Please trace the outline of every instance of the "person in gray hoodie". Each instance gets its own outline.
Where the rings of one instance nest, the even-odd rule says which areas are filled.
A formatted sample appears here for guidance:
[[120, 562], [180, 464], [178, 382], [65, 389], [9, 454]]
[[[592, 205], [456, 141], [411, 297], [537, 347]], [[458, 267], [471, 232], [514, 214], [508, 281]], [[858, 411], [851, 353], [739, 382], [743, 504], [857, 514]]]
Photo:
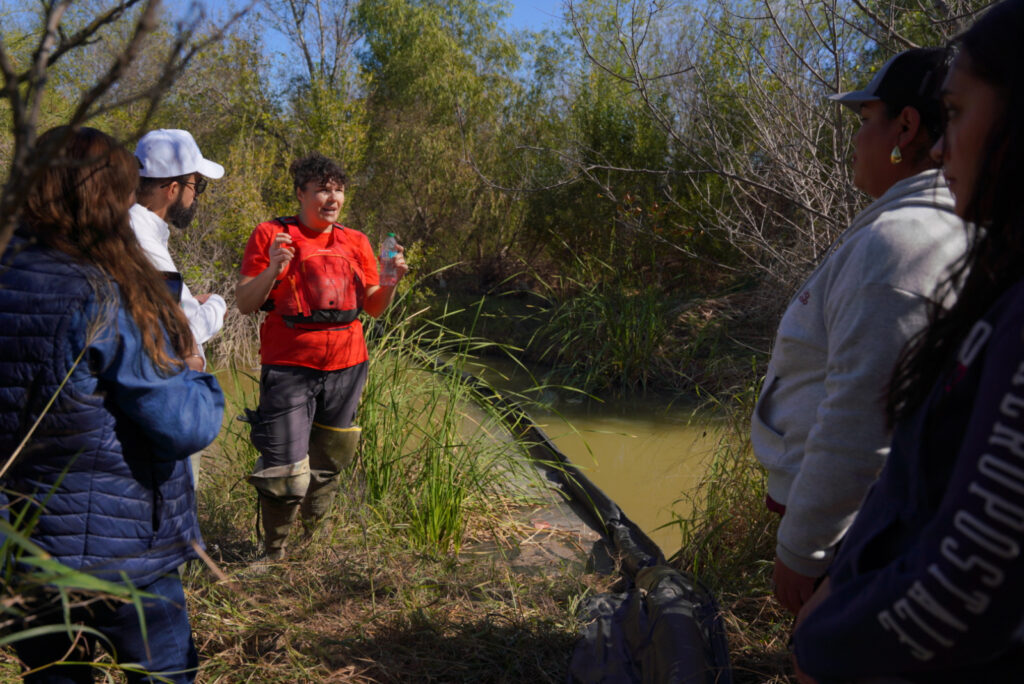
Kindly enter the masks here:
[[795, 294], [779, 324], [767, 373], [752, 419], [751, 440], [755, 455], [767, 470], [767, 505], [783, 515], [778, 532], [774, 573], [775, 595], [783, 606], [795, 614], [812, 593], [886, 459], [890, 438], [883, 401], [897, 356], [908, 339], [925, 326], [932, 294], [966, 247], [966, 233], [937, 164], [928, 152], [942, 130], [937, 91], [945, 72], [945, 49], [910, 49], [891, 58], [864, 89], [831, 97], [859, 114], [861, 125], [853, 139], [853, 184], [876, 200], [856, 216]]

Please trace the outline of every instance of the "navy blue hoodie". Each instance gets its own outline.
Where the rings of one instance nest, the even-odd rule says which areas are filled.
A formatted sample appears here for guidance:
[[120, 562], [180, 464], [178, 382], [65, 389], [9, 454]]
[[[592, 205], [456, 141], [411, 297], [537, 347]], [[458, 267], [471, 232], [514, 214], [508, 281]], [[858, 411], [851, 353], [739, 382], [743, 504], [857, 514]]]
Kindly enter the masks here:
[[1022, 281], [1009, 290], [971, 331], [959, 348], [956, 366], [940, 379], [923, 405], [895, 430], [891, 454], [829, 571], [831, 594], [794, 632], [794, 650], [802, 669], [822, 683], [885, 675], [926, 682], [1020, 682], [1024, 676], [1024, 412], [1024, 285]]

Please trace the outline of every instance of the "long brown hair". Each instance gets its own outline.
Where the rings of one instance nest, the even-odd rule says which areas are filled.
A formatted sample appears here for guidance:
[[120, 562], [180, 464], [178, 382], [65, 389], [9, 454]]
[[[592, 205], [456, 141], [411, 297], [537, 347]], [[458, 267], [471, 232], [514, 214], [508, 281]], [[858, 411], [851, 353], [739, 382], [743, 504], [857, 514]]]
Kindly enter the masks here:
[[1006, 290], [1024, 277], [1024, 206], [1019, 197], [1024, 182], [1024, 101], [1024, 0], [1004, 0], [990, 10], [954, 42], [966, 59], [960, 59], [956, 68], [967, 68], [972, 75], [994, 87], [1003, 101], [1002, 114], [989, 130], [964, 218], [983, 229], [971, 232], [968, 251], [947, 280], [941, 284], [935, 302], [962, 286], [957, 302], [947, 311], [936, 306], [931, 309], [929, 326], [912, 339], [903, 351], [894, 371], [887, 401], [887, 413], [891, 423], [907, 416], [924, 401], [936, 380], [949, 366], [953, 352], [974, 325]]
[[[139, 328], [144, 349], [156, 365], [166, 373], [182, 368], [182, 360], [193, 350], [193, 338], [183, 313], [171, 296], [160, 273], [151, 265], [132, 230], [128, 213], [138, 181], [138, 162], [126, 149], [105, 133], [86, 127], [74, 130], [61, 126], [49, 130], [38, 139], [40, 149], [59, 146], [57, 157], [31, 190], [26, 202], [25, 229], [43, 245], [60, 251], [79, 261], [93, 265], [117, 283], [127, 310]], [[176, 358], [167, 353], [164, 330], [168, 336]]]

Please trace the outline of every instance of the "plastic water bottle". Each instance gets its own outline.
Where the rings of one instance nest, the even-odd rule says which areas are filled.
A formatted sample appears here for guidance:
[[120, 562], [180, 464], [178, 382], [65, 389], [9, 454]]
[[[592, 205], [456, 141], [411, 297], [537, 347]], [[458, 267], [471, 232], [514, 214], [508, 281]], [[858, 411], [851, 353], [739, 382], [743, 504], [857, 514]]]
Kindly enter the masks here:
[[380, 286], [396, 286], [398, 279], [395, 263], [395, 259], [397, 255], [397, 240], [394, 233], [389, 233], [381, 245], [380, 252]]

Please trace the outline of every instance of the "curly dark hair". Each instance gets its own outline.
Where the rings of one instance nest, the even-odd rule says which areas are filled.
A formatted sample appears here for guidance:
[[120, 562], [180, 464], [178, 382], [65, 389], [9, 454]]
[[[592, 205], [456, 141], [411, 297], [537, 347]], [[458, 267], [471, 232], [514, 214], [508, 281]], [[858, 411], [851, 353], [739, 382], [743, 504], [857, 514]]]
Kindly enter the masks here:
[[310, 181], [321, 183], [334, 182], [344, 187], [347, 182], [346, 174], [340, 165], [333, 160], [319, 153], [315, 152], [294, 161], [290, 166], [289, 171], [293, 179], [294, 186], [296, 190], [303, 188]]
[[933, 304], [929, 317], [929, 325], [909, 342], [902, 352], [889, 387], [887, 413], [891, 423], [906, 417], [924, 402], [934, 383], [950, 366], [953, 353], [975, 323], [1005, 291], [1024, 276], [1024, 205], [1018, 196], [1024, 184], [1024, 126], [1020, 117], [1024, 105], [1024, 0], [1005, 0], [993, 7], [968, 30], [953, 41], [960, 54], [953, 68], [962, 68], [995, 88], [1003, 99], [1004, 109], [985, 140], [973, 194], [969, 199], [964, 218], [982, 229], [970, 231], [968, 251], [947, 280], [941, 284], [933, 301], [940, 302], [950, 293], [960, 290], [958, 300], [948, 311]]

